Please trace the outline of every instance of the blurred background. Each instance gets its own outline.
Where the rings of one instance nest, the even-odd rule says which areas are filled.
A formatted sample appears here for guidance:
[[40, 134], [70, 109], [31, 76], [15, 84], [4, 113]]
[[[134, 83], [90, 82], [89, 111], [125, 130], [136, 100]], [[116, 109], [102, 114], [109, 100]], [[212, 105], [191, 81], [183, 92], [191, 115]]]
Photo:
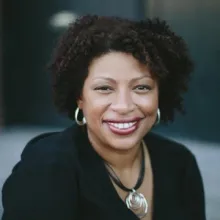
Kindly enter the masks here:
[[[5, 179], [10, 173], [13, 166], [19, 159], [22, 150], [29, 139], [38, 134], [46, 131], [61, 130], [73, 123], [57, 113], [53, 105], [50, 92], [50, 79], [46, 67], [52, 51], [58, 37], [65, 29], [69, 22], [73, 21], [79, 16], [89, 13], [101, 15], [114, 15], [134, 19], [141, 19], [158, 16], [168, 21], [172, 28], [185, 39], [189, 46], [196, 67], [190, 85], [190, 90], [185, 96], [185, 101], [187, 112], [186, 116], [177, 115], [175, 123], [168, 126], [158, 126], [155, 131], [184, 143], [191, 149], [196, 156], [203, 176], [206, 196], [207, 220], [220, 220], [220, 172], [216, 170], [220, 169], [220, 94], [220, 0], [132, 0], [55, 0], [51, 1], [43, 0], [34, 1], [26, 0], [18, 1], [2, 0], [0, 10], [0, 189]], [[0, 204], [0, 218], [1, 216], [2, 208]]]

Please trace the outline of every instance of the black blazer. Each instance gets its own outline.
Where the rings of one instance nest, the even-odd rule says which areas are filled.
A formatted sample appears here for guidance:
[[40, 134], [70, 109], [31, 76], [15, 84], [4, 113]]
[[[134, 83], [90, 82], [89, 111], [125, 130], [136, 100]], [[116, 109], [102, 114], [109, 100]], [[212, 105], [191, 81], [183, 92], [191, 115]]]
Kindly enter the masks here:
[[[74, 220], [78, 219], [83, 220], [137, 220], [138, 218], [128, 209], [123, 201], [119, 197], [110, 180], [102, 160], [90, 145], [86, 132], [75, 125], [62, 132], [43, 134], [31, 140], [25, 148], [21, 156], [21, 159], [13, 169], [12, 173], [6, 181], [2, 189], [4, 211], [2, 220]], [[149, 133], [145, 138], [146, 143], [150, 154], [154, 178], [153, 203], [153, 220], [205, 220], [204, 194], [201, 176], [194, 156], [187, 148], [177, 143], [159, 136], [155, 134]]]

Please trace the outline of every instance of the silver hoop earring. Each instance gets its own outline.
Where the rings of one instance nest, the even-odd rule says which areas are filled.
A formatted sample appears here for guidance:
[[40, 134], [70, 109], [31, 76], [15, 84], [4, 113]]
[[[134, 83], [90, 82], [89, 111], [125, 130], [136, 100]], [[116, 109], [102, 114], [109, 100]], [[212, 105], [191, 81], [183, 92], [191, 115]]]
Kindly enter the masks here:
[[75, 120], [78, 125], [82, 126], [86, 124], [86, 120], [84, 116], [81, 122], [80, 120], [79, 122], [78, 118], [78, 114], [80, 109], [77, 107], [75, 111]]
[[157, 118], [155, 122], [154, 126], [158, 125], [160, 123], [161, 115], [159, 107], [157, 110]]

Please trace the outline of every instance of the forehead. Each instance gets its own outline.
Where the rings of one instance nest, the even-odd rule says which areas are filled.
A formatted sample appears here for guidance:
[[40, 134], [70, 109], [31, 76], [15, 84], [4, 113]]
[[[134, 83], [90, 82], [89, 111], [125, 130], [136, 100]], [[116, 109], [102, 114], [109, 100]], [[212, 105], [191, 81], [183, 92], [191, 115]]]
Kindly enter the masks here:
[[129, 78], [130, 77], [137, 77], [147, 75], [145, 76], [150, 76], [150, 72], [147, 67], [147, 66], [141, 63], [130, 54], [119, 52], [110, 52], [108, 53], [103, 55], [99, 57], [94, 59], [91, 63], [89, 67], [89, 73], [88, 77], [93, 77], [91, 78], [98, 77], [102, 77], [100, 76], [107, 77], [112, 77], [114, 78], [119, 77], [124, 75]]

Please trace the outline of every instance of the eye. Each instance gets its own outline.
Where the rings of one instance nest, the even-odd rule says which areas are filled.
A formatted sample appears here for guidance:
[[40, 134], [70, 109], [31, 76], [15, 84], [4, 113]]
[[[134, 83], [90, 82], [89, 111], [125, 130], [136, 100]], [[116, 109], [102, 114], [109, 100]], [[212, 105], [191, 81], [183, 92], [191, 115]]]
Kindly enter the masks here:
[[112, 91], [114, 89], [109, 86], [99, 86], [101, 87], [96, 87], [94, 90], [104, 93], [108, 93]]
[[139, 85], [135, 87], [134, 90], [138, 92], [146, 92], [152, 89], [151, 88], [151, 87], [147, 85]]

